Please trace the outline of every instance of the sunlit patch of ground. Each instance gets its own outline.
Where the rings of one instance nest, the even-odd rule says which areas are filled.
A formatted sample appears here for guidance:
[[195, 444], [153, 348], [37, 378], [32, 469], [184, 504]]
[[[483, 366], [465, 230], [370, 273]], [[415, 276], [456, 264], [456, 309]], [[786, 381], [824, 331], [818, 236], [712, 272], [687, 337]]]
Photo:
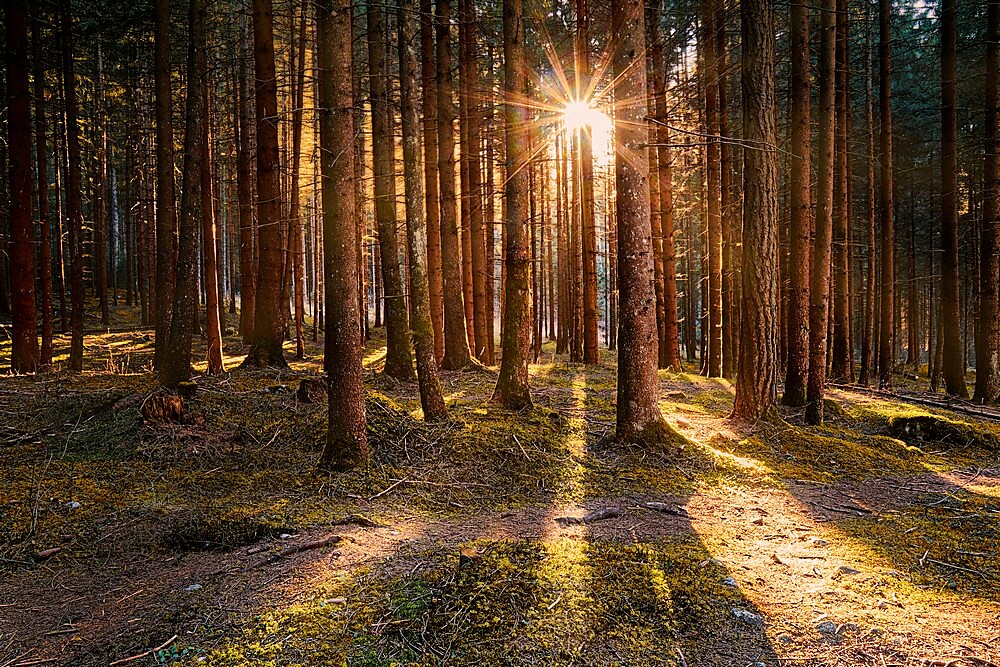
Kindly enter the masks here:
[[[139, 417], [140, 400], [156, 385], [151, 369], [152, 331], [136, 329], [119, 313], [111, 331], [87, 336], [85, 373], [0, 378], [0, 536], [0, 665], [48, 659], [50, 663], [104, 664], [158, 648], [157, 663], [313, 665], [471, 664], [640, 665], [919, 664], [1000, 665], [1000, 563], [997, 548], [1000, 519], [1000, 429], [950, 412], [901, 403], [859, 391], [834, 390], [826, 426], [806, 427], [800, 411], [781, 408], [781, 419], [748, 432], [727, 422], [734, 395], [728, 381], [661, 371], [661, 409], [680, 437], [660, 448], [614, 443], [615, 357], [606, 351], [598, 368], [568, 363], [548, 342], [531, 373], [535, 409], [514, 414], [489, 403], [496, 369], [441, 373], [451, 419], [439, 425], [422, 424], [416, 386], [383, 377], [384, 341], [377, 330], [364, 355], [373, 464], [368, 470], [339, 476], [317, 475], [313, 469], [325, 436], [325, 405], [299, 404], [293, 396], [299, 379], [321, 372], [323, 347], [307, 338], [305, 359], [296, 361], [293, 343], [285, 347], [289, 370], [239, 370], [245, 350], [236, 335], [226, 336], [226, 376], [196, 378], [200, 388], [189, 407], [201, 420], [178, 426], [148, 426]], [[562, 520], [611, 508], [614, 516], [585, 524]], [[69, 338], [57, 339], [57, 366], [63, 363]], [[196, 340], [196, 372], [203, 372], [203, 342]], [[131, 664], [154, 664], [152, 653]]]

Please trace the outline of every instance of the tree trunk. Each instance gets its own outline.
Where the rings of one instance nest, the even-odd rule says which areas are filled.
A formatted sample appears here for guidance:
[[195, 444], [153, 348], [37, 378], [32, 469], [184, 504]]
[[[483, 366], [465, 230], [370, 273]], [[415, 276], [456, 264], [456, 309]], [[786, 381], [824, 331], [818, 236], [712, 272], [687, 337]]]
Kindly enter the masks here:
[[[40, 364], [35, 297], [35, 271], [31, 160], [31, 125], [29, 87], [27, 63], [28, 51], [27, 4], [25, 0], [14, 0], [6, 8], [6, 35], [7, 65], [6, 76], [8, 145], [9, 149], [10, 240], [12, 331], [11, 370], [16, 373], [36, 372]], [[40, 191], [44, 189], [45, 181], [39, 181]]]
[[[861, 366], [859, 376], [859, 385], [870, 385], [875, 359], [873, 351], [876, 317], [875, 305], [877, 289], [876, 252], [875, 165], [876, 161], [874, 119], [874, 99], [872, 79], [872, 24], [870, 11], [866, 11], [866, 49], [865, 81], [866, 91], [866, 137], [867, 141], [866, 158], [866, 186], [867, 190], [866, 205], [866, 222], [867, 242], [864, 308], [865, 312], [861, 346]], [[933, 360], [929, 360], [929, 365], [933, 367]], [[929, 352], [933, 356], [933, 347]]]
[[424, 173], [426, 210], [427, 260], [427, 274], [429, 286], [430, 314], [434, 336], [434, 352], [436, 360], [440, 363], [444, 356], [443, 309], [443, 290], [439, 188], [437, 167], [438, 163], [437, 108], [436, 76], [434, 53], [434, 30], [431, 0], [420, 0], [420, 42], [421, 56], [420, 60], [422, 89]]
[[891, 56], [892, 41], [891, 32], [892, 0], [879, 0], [879, 71], [880, 147], [881, 153], [879, 163], [881, 174], [879, 188], [880, 210], [879, 224], [881, 239], [880, 315], [879, 319], [878, 364], [879, 387], [886, 388], [892, 387], [892, 373], [895, 361], [894, 335], [895, 331], [894, 320], [895, 309], [894, 302], [895, 259], [894, 234], [893, 185], [892, 107], [891, 88], [892, 67]]
[[96, 136], [97, 167], [94, 179], [94, 200], [93, 204], [94, 230], [94, 260], [95, 286], [99, 304], [102, 327], [110, 327], [110, 317], [107, 293], [108, 282], [107, 265], [107, 174], [108, 170], [107, 145], [106, 107], [103, 82], [103, 56], [100, 42], [101, 38], [99, 33], [96, 37], [96, 74], [95, 78], [98, 113]]
[[793, 166], [789, 171], [790, 226], [789, 233], [789, 278], [786, 323], [786, 364], [783, 403], [796, 408], [806, 404], [806, 387], [809, 370], [809, 319], [812, 218], [810, 174], [811, 170], [809, 28], [808, 7], [804, 0], [794, 0], [791, 9], [791, 79], [790, 136]]
[[[217, 241], [218, 228], [212, 194], [213, 181], [211, 164], [212, 140], [210, 117], [211, 109], [209, 100], [208, 81], [207, 56], [203, 54], [200, 58], [200, 70], [193, 73], [202, 80], [201, 85], [205, 117], [201, 122], [200, 148], [201, 154], [200, 182], [201, 192], [201, 224], [206, 300], [206, 331], [207, 375], [218, 375], [225, 371], [222, 355], [222, 308], [220, 296], [219, 264], [220, 260]], [[201, 48], [207, 50], [207, 45], [202, 43]]]
[[69, 245], [71, 272], [71, 307], [70, 318], [71, 340], [69, 361], [71, 370], [77, 372], [82, 371], [83, 355], [83, 334], [84, 298], [82, 240], [82, 182], [77, 98], [75, 84], [72, 32], [72, 18], [68, 0], [62, 6], [61, 44], [67, 144], [67, 180], [66, 189], [67, 213], [69, 220]]
[[367, 3], [370, 101], [372, 117], [372, 134], [375, 206], [380, 252], [387, 339], [387, 347], [384, 370], [387, 375], [402, 380], [412, 380], [414, 375], [408, 335], [409, 324], [397, 242], [396, 196], [394, 146], [392, 127], [391, 92], [385, 45], [386, 32], [384, 11], [374, 3]]
[[612, 30], [615, 111], [617, 213], [618, 235], [618, 271], [620, 302], [616, 436], [623, 440], [661, 441], [667, 437], [667, 427], [658, 406], [657, 352], [658, 348], [650, 232], [649, 178], [644, 120], [647, 114], [645, 68], [634, 64], [645, 62], [643, 7], [641, 0], [625, 0], [611, 4]]
[[463, 288], [459, 230], [455, 185], [454, 132], [454, 106], [452, 98], [451, 47], [451, 17], [450, 0], [438, 0], [436, 7], [438, 23], [436, 27], [437, 71], [437, 119], [439, 188], [443, 289], [445, 352], [441, 364], [444, 369], [456, 370], [468, 365], [471, 359], [466, 327], [466, 318]]
[[419, 127], [416, 78], [417, 67], [416, 40], [413, 0], [401, 0], [398, 10], [400, 93], [407, 239], [410, 258], [411, 329], [414, 343], [421, 404], [425, 420], [439, 420], [447, 416], [434, 353], [434, 334], [431, 320], [428, 284], [426, 272], [427, 234], [423, 212], [424, 202], [422, 176], [419, 166], [422, 160]]
[[994, 404], [1000, 396], [1000, 160], [998, 156], [998, 128], [1000, 124], [1000, 0], [990, 0], [988, 7], [988, 26], [986, 67], [987, 81], [985, 96], [986, 110], [983, 215], [983, 228], [981, 245], [979, 341], [977, 349], [975, 401]]
[[281, 167], [279, 163], [277, 89], [274, 52], [272, 5], [271, 0], [253, 0], [253, 36], [255, 71], [255, 96], [257, 140], [257, 233], [258, 263], [253, 335], [249, 352], [243, 363], [247, 367], [287, 366], [282, 349], [284, 337], [284, 313], [288, 303], [281, 303], [285, 247], [282, 241], [280, 186]]
[[522, 0], [503, 0], [504, 101], [506, 173], [506, 262], [503, 328], [501, 336], [501, 365], [492, 399], [509, 409], [518, 410], [532, 407], [528, 374], [531, 316], [531, 295], [529, 289], [529, 268], [531, 253], [526, 226], [531, 222], [528, 216], [529, 140], [528, 126], [530, 119], [523, 101], [527, 93], [527, 70], [525, 54], [526, 33]]
[[303, 334], [305, 303], [305, 267], [303, 221], [300, 212], [299, 178], [301, 159], [302, 129], [304, 106], [306, 39], [306, 15], [308, 8], [304, 5], [301, 16], [297, 47], [296, 70], [291, 73], [295, 78], [292, 115], [292, 150], [291, 159], [292, 165], [289, 192], [290, 199], [289, 214], [289, 241], [292, 251], [291, 261], [292, 267], [294, 314], [296, 345], [296, 359], [304, 358], [304, 347]]
[[821, 7], [821, 46], [819, 62], [820, 120], [817, 138], [818, 168], [816, 183], [817, 196], [814, 245], [812, 259], [810, 289], [809, 373], [807, 385], [807, 421], [813, 425], [823, 422], [823, 394], [826, 381], [830, 295], [831, 250], [833, 226], [835, 115], [835, 79], [836, 7], [835, 0], [823, 0]]
[[942, 223], [941, 296], [944, 354], [943, 369], [946, 392], [951, 395], [968, 398], [968, 391], [965, 383], [959, 295], [959, 240], [957, 202], [957, 141], [956, 84], [957, 72], [956, 61], [957, 39], [957, 0], [941, 0], [941, 86], [942, 113], [941, 146], [941, 217]]
[[[240, 246], [240, 281], [241, 303], [240, 331], [245, 345], [252, 342], [255, 317], [256, 291], [256, 230], [254, 224], [251, 137], [251, 125], [252, 107], [248, 88], [249, 76], [246, 65], [247, 55], [244, 47], [248, 36], [243, 36], [240, 41], [237, 95], [238, 99], [237, 176], [237, 188]], [[249, 27], [245, 22], [240, 32], [246, 32]]]
[[706, 172], [708, 221], [708, 322], [706, 374], [710, 377], [720, 377], [722, 373], [722, 227], [720, 193], [720, 171], [717, 69], [713, 20], [716, 0], [702, 0], [702, 30], [698, 40], [702, 50], [702, 60], [704, 79], [705, 123], [707, 138]]
[[361, 361], [362, 345], [357, 298], [356, 225], [354, 201], [354, 162], [350, 159], [337, 159], [352, 153], [354, 144], [353, 98], [350, 78], [346, 74], [352, 70], [351, 7], [349, 0], [316, 0], [317, 30], [318, 107], [322, 182], [326, 325], [325, 353], [328, 387], [328, 435], [319, 464], [322, 469], [340, 471], [367, 464], [370, 458], [367, 438]]
[[47, 142], [47, 126], [45, 112], [45, 71], [43, 62], [40, 37], [41, 21], [36, 16], [32, 23], [31, 44], [34, 69], [35, 125], [37, 177], [40, 235], [40, 250], [39, 254], [42, 321], [40, 367], [51, 367], [53, 354], [53, 306], [52, 263], [49, 203]]
[[[744, 201], [743, 256], [741, 264], [742, 293], [740, 354], [733, 417], [740, 420], [754, 421], [772, 412], [776, 394], [779, 290], [777, 270], [778, 260], [778, 157], [774, 151], [745, 148], [744, 153]], [[777, 145], [775, 75], [775, 37], [773, 6], [769, 0], [743, 0], [740, 6], [742, 41], [743, 136], [750, 146], [772, 147]]]
[[849, 79], [848, 75], [849, 55], [847, 0], [837, 0], [836, 4], [835, 91], [835, 157], [834, 164], [832, 268], [833, 278], [833, 305], [831, 377], [834, 382], [845, 383], [851, 381], [849, 310], [850, 295], [848, 278], [849, 268], [848, 237], [849, 223], [849, 184], [848, 175], [849, 139], [847, 134], [849, 110], [848, 89]]

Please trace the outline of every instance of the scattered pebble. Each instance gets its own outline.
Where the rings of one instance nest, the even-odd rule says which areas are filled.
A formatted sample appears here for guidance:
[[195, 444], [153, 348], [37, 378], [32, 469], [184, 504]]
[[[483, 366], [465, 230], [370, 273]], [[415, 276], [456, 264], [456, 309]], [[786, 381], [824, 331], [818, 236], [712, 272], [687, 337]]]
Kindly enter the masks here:
[[826, 620], [816, 625], [816, 629], [821, 633], [826, 634], [833, 635], [837, 634], [837, 625], [831, 621]]
[[732, 611], [734, 618], [747, 624], [757, 629], [763, 629], [764, 625], [764, 620], [762, 616], [739, 608], [733, 608]]
[[825, 547], [829, 545], [829, 541], [819, 538], [813, 538], [810, 542], [812, 546], [817, 547]]
[[196, 583], [185, 587], [184, 590], [187, 592], [194, 592], [199, 590], [202, 589], [202, 585]]
[[65, 502], [65, 506], [70, 509], [76, 509], [80, 507], [81, 507], [81, 503], [75, 501], [71, 501], [66, 503]]
[[859, 570], [845, 565], [838, 567], [837, 574], [840, 575], [850, 575], [859, 574], [862, 572]]
[[727, 576], [721, 580], [721, 584], [728, 587], [737, 588], [738, 584], [735, 579], [731, 576]]

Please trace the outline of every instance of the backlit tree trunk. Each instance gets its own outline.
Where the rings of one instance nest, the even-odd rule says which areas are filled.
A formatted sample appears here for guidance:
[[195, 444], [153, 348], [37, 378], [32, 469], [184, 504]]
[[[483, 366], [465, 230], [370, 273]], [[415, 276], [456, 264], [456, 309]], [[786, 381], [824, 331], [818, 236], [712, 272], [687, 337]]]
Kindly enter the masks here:
[[156, 27], [155, 34], [155, 65], [154, 70], [155, 88], [156, 142], [156, 240], [155, 307], [157, 317], [156, 328], [155, 364], [159, 368], [169, 335], [176, 278], [177, 231], [173, 152], [174, 148], [170, 53], [170, 17], [169, 0], [155, 0]]
[[361, 358], [362, 346], [357, 297], [356, 226], [354, 199], [354, 162], [346, 157], [352, 154], [354, 143], [353, 95], [349, 73], [352, 69], [351, 6], [349, 0], [316, 0], [317, 32], [318, 106], [322, 187], [326, 324], [325, 353], [328, 387], [328, 435], [319, 464], [322, 469], [341, 471], [367, 464], [370, 454], [367, 438]]
[[879, 71], [880, 149], [881, 153], [879, 161], [881, 176], [879, 187], [880, 208], [879, 213], [879, 231], [881, 238], [881, 264], [878, 349], [878, 365], [879, 387], [884, 388], [891, 387], [895, 360], [894, 339], [895, 327], [894, 323], [895, 267], [893, 193], [892, 101], [891, 92], [892, 63], [891, 56], [892, 41], [891, 32], [892, 0], [879, 0]]
[[[202, 54], [200, 64], [201, 69], [195, 74], [202, 79], [202, 87], [203, 106], [206, 116], [201, 122], [200, 150], [201, 154], [200, 184], [201, 190], [201, 232], [203, 252], [205, 293], [206, 297], [206, 337], [207, 373], [212, 376], [225, 372], [222, 355], [222, 315], [220, 297], [220, 285], [218, 267], [220, 260], [218, 251], [216, 215], [212, 194], [211, 144], [212, 138], [209, 117], [210, 112], [207, 73], [207, 57]], [[206, 48], [204, 42], [201, 47]]]
[[708, 222], [708, 322], [706, 374], [710, 377], [720, 377], [722, 373], [722, 223], [721, 212], [718, 101], [718, 90], [714, 30], [714, 10], [717, 0], [702, 0], [702, 29], [698, 39], [703, 52], [705, 116], [707, 140], [706, 171]]
[[437, 103], [433, 16], [431, 9], [431, 0], [420, 0], [420, 32], [423, 127], [424, 176], [426, 209], [427, 273], [429, 286], [430, 314], [434, 335], [434, 349], [436, 361], [440, 362], [444, 355], [443, 295], [438, 169]]
[[39, 253], [42, 321], [40, 366], [45, 367], [51, 366], [53, 354], [53, 316], [52, 263], [49, 204], [47, 130], [45, 111], [45, 71], [42, 56], [40, 37], [41, 21], [35, 17], [32, 23], [31, 43], [34, 68], [35, 127], [37, 178], [40, 233], [40, 249]]

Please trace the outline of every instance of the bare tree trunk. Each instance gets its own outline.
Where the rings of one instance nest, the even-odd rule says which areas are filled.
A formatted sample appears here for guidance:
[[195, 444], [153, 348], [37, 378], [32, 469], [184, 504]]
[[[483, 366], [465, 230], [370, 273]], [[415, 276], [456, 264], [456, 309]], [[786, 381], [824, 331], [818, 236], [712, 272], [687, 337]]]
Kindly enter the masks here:
[[733, 249], [739, 244], [739, 232], [733, 221], [731, 182], [731, 146], [727, 138], [729, 134], [725, 15], [724, 1], [720, 0], [716, 5], [713, 20], [713, 28], [716, 50], [716, 75], [718, 90], [718, 114], [720, 165], [720, 204], [722, 231], [722, 280], [721, 284], [722, 300], [722, 376], [733, 380], [737, 367], [737, 352], [739, 344], [739, 307], [736, 299], [735, 266], [736, 254]]
[[[876, 257], [875, 163], [874, 99], [872, 79], [872, 24], [870, 12], [866, 12], [866, 77], [866, 120], [867, 156], [866, 183], [867, 190], [866, 209], [867, 251], [864, 328], [862, 334], [861, 357], [861, 367], [859, 375], [859, 384], [867, 386], [871, 381], [875, 359], [873, 352], [876, 317], [877, 270]], [[928, 352], [933, 356], [933, 348]], [[932, 358], [928, 366], [933, 366]]]
[[823, 422], [823, 394], [826, 381], [830, 295], [830, 273], [833, 220], [835, 124], [835, 81], [836, 7], [835, 0], [823, 0], [821, 7], [821, 47], [819, 63], [820, 117], [817, 146], [818, 154], [818, 170], [816, 182], [817, 196], [814, 245], [812, 258], [811, 275], [809, 350], [809, 373], [807, 385], [807, 403], [806, 418], [812, 425]]
[[170, 329], [176, 280], [177, 231], [173, 152], [174, 148], [170, 53], [170, 17], [169, 0], [156, 0], [155, 64], [156, 166], [156, 250], [155, 293], [156, 329], [155, 365], [159, 368], [162, 364]]
[[[8, 145], [9, 149], [10, 241], [12, 330], [11, 370], [16, 373], [36, 372], [40, 364], [35, 297], [35, 271], [31, 160], [31, 124], [28, 70], [28, 14], [26, 0], [14, 0], [6, 8], [6, 38], [7, 60], [6, 76]], [[40, 181], [39, 188], [44, 189], [45, 181]]]
[[[238, 99], [237, 166], [237, 189], [240, 244], [240, 278], [241, 308], [240, 331], [245, 345], [251, 343], [255, 316], [256, 290], [256, 231], [254, 222], [251, 139], [251, 102], [248, 87], [249, 74], [246, 65], [247, 56], [245, 46], [248, 34], [240, 39], [237, 95]], [[248, 29], [245, 19], [240, 33], [245, 33]]]
[[67, 144], [67, 178], [66, 189], [67, 213], [69, 220], [69, 236], [71, 299], [70, 326], [71, 331], [70, 370], [77, 372], [82, 371], [83, 353], [83, 319], [84, 301], [83, 264], [81, 234], [82, 230], [82, 183], [77, 99], [75, 83], [72, 29], [72, 18], [68, 0], [63, 0], [62, 11], [61, 44]]
[[[778, 258], [778, 159], [775, 151], [744, 148], [744, 210], [740, 355], [733, 417], [740, 420], [754, 421], [772, 412], [776, 397], [779, 289], [777, 272]], [[769, 0], [743, 0], [740, 5], [742, 41], [743, 136], [750, 146], [771, 147], [777, 145], [775, 75], [775, 37], [773, 6]]]
[[986, 60], [987, 82], [985, 94], [986, 111], [983, 210], [983, 226], [981, 246], [979, 340], [977, 349], [975, 401], [994, 404], [1000, 396], [1000, 160], [998, 156], [998, 133], [1000, 126], [1000, 0], [989, 0], [988, 11], [987, 54]]
[[160, 383], [170, 389], [176, 389], [180, 383], [189, 380], [191, 372], [192, 324], [195, 320], [198, 300], [197, 287], [197, 268], [198, 262], [197, 233], [204, 211], [203, 190], [203, 170], [208, 168], [204, 161], [206, 112], [205, 101], [206, 0], [190, 0], [189, 11], [190, 38], [188, 52], [188, 67], [182, 191], [179, 221], [179, 240], [177, 264], [177, 280], [169, 336], [159, 372]]
[[443, 295], [439, 188], [437, 167], [438, 162], [437, 107], [436, 77], [434, 51], [434, 32], [431, 0], [420, 0], [420, 23], [421, 57], [420, 61], [422, 88], [424, 175], [426, 208], [427, 272], [429, 285], [430, 313], [434, 336], [434, 352], [436, 360], [440, 363], [444, 356]]
[[848, 278], [849, 268], [848, 237], [849, 229], [849, 184], [848, 175], [849, 139], [847, 134], [849, 109], [848, 90], [848, 75], [849, 53], [847, 0], [836, 0], [835, 95], [835, 145], [834, 168], [832, 265], [833, 281], [833, 304], [831, 376], [834, 382], [847, 382], [851, 381], [849, 310], [850, 295]]
[[705, 114], [707, 141], [706, 170], [707, 174], [708, 242], [707, 252], [708, 264], [708, 322], [706, 374], [710, 377], [720, 377], [722, 373], [722, 227], [720, 193], [720, 174], [717, 66], [716, 60], [713, 17], [717, 0], [702, 0], [702, 30], [698, 40], [703, 52]]
[[102, 327], [110, 327], [110, 316], [107, 295], [108, 278], [107, 273], [107, 207], [106, 203], [107, 185], [107, 143], [106, 110], [103, 82], [103, 60], [100, 42], [101, 38], [99, 33], [96, 37], [96, 91], [98, 110], [97, 127], [93, 130], [97, 133], [96, 142], [97, 162], [94, 180], [94, 200], [93, 204], [94, 230], [94, 263], [95, 287], [99, 303]]
[[408, 248], [410, 257], [410, 288], [412, 313], [410, 323], [414, 344], [421, 402], [425, 420], [431, 421], [445, 418], [447, 413], [438, 376], [434, 350], [434, 335], [430, 314], [429, 292], [426, 272], [427, 234], [423, 212], [424, 203], [422, 177], [420, 166], [422, 160], [419, 127], [416, 76], [417, 71], [416, 40], [413, 0], [401, 0], [398, 11], [401, 119]]
[[372, 113], [372, 132], [375, 206], [380, 250], [382, 283], [385, 295], [385, 318], [387, 334], [387, 348], [384, 371], [387, 375], [402, 380], [413, 380], [414, 372], [408, 334], [409, 325], [397, 241], [396, 198], [394, 144], [392, 129], [391, 90], [384, 42], [386, 37], [385, 12], [374, 3], [367, 3], [370, 101]]
[[[201, 189], [201, 223], [206, 299], [206, 321], [207, 375], [218, 375], [225, 371], [222, 355], [222, 307], [220, 298], [219, 259], [217, 236], [218, 232], [212, 194], [213, 183], [211, 157], [212, 136], [209, 117], [211, 107], [209, 102], [207, 56], [203, 54], [200, 58], [201, 69], [188, 75], [200, 77], [205, 117], [201, 121], [200, 149], [201, 153], [200, 185]], [[207, 44], [201, 43], [201, 48], [207, 51]]]
[[[31, 44], [34, 67], [35, 127], [37, 178], [40, 233], [40, 250], [39, 254], [42, 320], [41, 347], [39, 363], [42, 368], [51, 366], [53, 355], [53, 304], [52, 265], [49, 202], [47, 142], [47, 127], [44, 104], [45, 75], [39, 31], [41, 22], [38, 17], [34, 17], [32, 23]], [[13, 45], [8, 39], [8, 50]]]
[[305, 303], [305, 262], [303, 240], [303, 221], [300, 215], [299, 175], [300, 171], [305, 78], [306, 34], [306, 15], [308, 6], [302, 8], [298, 40], [297, 71], [290, 73], [296, 78], [293, 95], [292, 124], [292, 167], [290, 189], [289, 242], [292, 248], [292, 266], [294, 313], [296, 344], [296, 358], [301, 360], [304, 356], [303, 332]]
[[462, 368], [470, 363], [471, 358], [466, 327], [466, 318], [463, 288], [459, 230], [455, 187], [454, 130], [454, 106], [452, 98], [451, 49], [451, 15], [450, 0], [437, 0], [436, 9], [438, 22], [436, 35], [437, 63], [437, 114], [438, 160], [443, 288], [445, 351], [441, 364], [443, 368], [453, 370]]
[[526, 33], [522, 0], [503, 0], [504, 100], [506, 175], [506, 263], [504, 313], [501, 341], [501, 365], [492, 399], [509, 409], [518, 410], [531, 407], [528, 372], [531, 317], [531, 295], [529, 289], [529, 268], [531, 253], [527, 236], [528, 215], [529, 141], [528, 125], [530, 121], [524, 99], [527, 93], [527, 70], [525, 54]]
[[356, 226], [354, 199], [354, 161], [342, 157], [352, 154], [354, 143], [353, 97], [350, 77], [344, 75], [352, 70], [351, 7], [349, 0], [316, 0], [317, 26], [318, 112], [320, 131], [324, 242], [326, 327], [325, 348], [328, 388], [328, 438], [318, 465], [324, 470], [342, 471], [369, 463], [370, 453], [367, 438], [361, 358], [362, 346], [357, 297]]
[[[656, 299], [656, 313], [658, 337], [658, 366], [662, 365], [663, 350], [666, 344], [666, 319], [663, 271], [663, 249], [662, 216], [660, 202], [659, 149], [656, 145], [660, 134], [658, 122], [646, 122], [647, 136], [651, 145], [648, 154], [650, 174], [650, 216], [654, 274], [654, 291]], [[664, 87], [662, 65], [663, 58], [659, 30], [661, 4], [658, 0], [647, 1], [645, 9], [647, 62], [647, 103], [650, 113], [656, 113], [659, 92]]]
[[668, 430], [658, 405], [656, 306], [653, 284], [653, 263], [651, 254], [648, 158], [643, 144], [646, 140], [643, 124], [647, 114], [645, 68], [634, 64], [645, 62], [643, 6], [641, 0], [625, 0], [611, 4], [614, 81], [616, 155], [615, 162], [617, 197], [618, 265], [620, 304], [616, 436], [623, 440], [660, 441], [666, 439]]
[[282, 240], [278, 130], [277, 85], [275, 70], [272, 5], [271, 0], [253, 0], [253, 35], [255, 70], [255, 96], [257, 136], [256, 169], [258, 199], [257, 204], [257, 234], [258, 262], [253, 334], [250, 349], [243, 364], [250, 367], [287, 367], [283, 352], [285, 303], [281, 303], [285, 247]]
[[942, 97], [941, 164], [941, 206], [942, 232], [941, 279], [942, 287], [941, 296], [944, 354], [943, 370], [947, 394], [967, 398], [968, 392], [965, 381], [959, 297], [959, 244], [957, 202], [957, 115], [956, 111], [957, 77], [956, 57], [957, 45], [957, 0], [941, 0], [941, 93]]
[[895, 270], [893, 187], [892, 109], [891, 84], [892, 71], [891, 50], [892, 46], [891, 27], [892, 5], [891, 0], [879, 0], [879, 60], [880, 158], [879, 162], [881, 174], [879, 189], [880, 211], [881, 259], [879, 336], [878, 349], [878, 365], [879, 387], [884, 388], [892, 387], [892, 373], [895, 362], [894, 290]]

